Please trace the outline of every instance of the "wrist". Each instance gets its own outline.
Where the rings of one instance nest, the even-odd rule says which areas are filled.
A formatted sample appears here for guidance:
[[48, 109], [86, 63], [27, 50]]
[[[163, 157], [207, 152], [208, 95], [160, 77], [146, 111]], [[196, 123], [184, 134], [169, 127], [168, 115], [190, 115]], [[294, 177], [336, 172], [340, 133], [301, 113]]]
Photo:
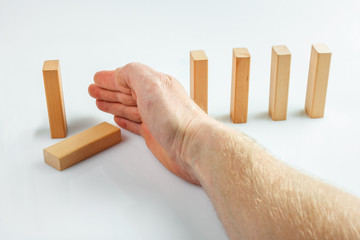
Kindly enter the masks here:
[[193, 119], [186, 129], [183, 140], [182, 148], [180, 156], [181, 160], [185, 163], [188, 170], [190, 172], [201, 182], [203, 180], [207, 181], [210, 175], [211, 168], [216, 168], [216, 161], [219, 160], [224, 151], [223, 146], [226, 141], [222, 138], [226, 137], [227, 131], [227, 127], [206, 115], [207, 114], [202, 114]]
[[241, 169], [245, 169], [249, 164], [250, 159], [248, 158], [252, 149], [256, 146], [255, 142], [250, 138], [244, 134], [228, 127], [205, 115], [206, 117], [195, 119], [188, 129], [184, 139], [183, 151], [181, 156], [183, 161], [186, 162], [190, 172], [195, 176], [202, 185], [214, 185], [222, 175], [221, 171], [232, 171], [231, 168], [235, 162], [239, 170], [238, 174], [242, 175], [241, 173]]

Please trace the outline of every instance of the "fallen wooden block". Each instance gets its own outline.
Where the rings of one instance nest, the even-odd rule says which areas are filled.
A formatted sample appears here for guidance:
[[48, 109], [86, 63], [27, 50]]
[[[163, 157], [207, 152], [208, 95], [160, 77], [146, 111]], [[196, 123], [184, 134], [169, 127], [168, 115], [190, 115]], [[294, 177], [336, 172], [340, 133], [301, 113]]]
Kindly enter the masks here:
[[331, 52], [329, 48], [324, 44], [313, 44], [311, 50], [311, 54], [308, 79], [305, 107], [306, 112], [310, 118], [322, 118], [324, 115], [326, 97], [328, 81], [330, 68], [331, 56]]
[[231, 97], [231, 106], [230, 113], [233, 123], [247, 123], [248, 105], [249, 86], [250, 64], [250, 54], [246, 48], [233, 48], [232, 71]]
[[287, 116], [288, 94], [290, 73], [291, 57], [291, 53], [287, 47], [283, 45], [279, 46], [273, 46], [272, 50], [271, 67], [270, 86], [269, 109], [269, 113], [273, 121], [286, 120]]
[[198, 50], [196, 51], [190, 51], [190, 96], [207, 114], [208, 110], [208, 58], [203, 50]]
[[51, 146], [43, 150], [45, 163], [46, 163], [60, 171], [69, 167], [118, 143], [121, 141], [121, 133], [120, 129], [108, 123], [104, 122], [73, 136]]
[[48, 113], [49, 121], [51, 136], [53, 138], [65, 138], [67, 134], [67, 125], [65, 111], [63, 96], [61, 78], [59, 60], [49, 60], [44, 62], [42, 72], [43, 70], [43, 75], [46, 97]]

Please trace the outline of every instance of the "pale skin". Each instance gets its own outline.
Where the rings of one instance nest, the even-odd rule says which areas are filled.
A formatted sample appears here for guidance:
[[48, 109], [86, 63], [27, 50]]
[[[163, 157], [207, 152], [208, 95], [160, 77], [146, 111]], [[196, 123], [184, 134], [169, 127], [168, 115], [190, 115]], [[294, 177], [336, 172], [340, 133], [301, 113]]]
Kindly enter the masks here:
[[159, 161], [169, 170], [186, 181], [203, 187], [214, 205], [217, 212], [230, 239], [360, 239], [360, 200], [354, 196], [306, 175], [282, 163], [271, 155], [251, 138], [216, 121], [204, 113], [190, 98], [179, 82], [171, 76], [156, 71], [139, 63], [132, 63], [112, 71], [102, 71], [95, 74], [94, 83], [89, 86], [89, 94], [96, 99], [97, 106], [100, 110], [113, 114], [115, 121], [119, 126], [143, 137], [148, 147]]

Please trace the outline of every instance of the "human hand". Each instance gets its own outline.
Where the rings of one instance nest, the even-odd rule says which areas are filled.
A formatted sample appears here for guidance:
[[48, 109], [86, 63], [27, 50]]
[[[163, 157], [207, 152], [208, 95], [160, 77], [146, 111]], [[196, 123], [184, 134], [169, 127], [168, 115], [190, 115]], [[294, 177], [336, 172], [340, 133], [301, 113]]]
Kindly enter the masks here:
[[97, 107], [101, 110], [113, 114], [115, 121], [119, 126], [143, 137], [148, 147], [159, 161], [169, 170], [178, 176], [189, 182], [199, 185], [199, 181], [192, 170], [191, 161], [185, 157], [185, 150], [187, 143], [187, 139], [191, 139], [193, 132], [193, 125], [206, 115], [188, 96], [185, 90], [177, 80], [168, 75], [156, 71], [145, 65], [138, 63], [131, 63], [112, 71], [101, 71], [96, 73], [94, 77], [95, 84], [91, 84], [88, 90], [90, 95], [96, 99]]

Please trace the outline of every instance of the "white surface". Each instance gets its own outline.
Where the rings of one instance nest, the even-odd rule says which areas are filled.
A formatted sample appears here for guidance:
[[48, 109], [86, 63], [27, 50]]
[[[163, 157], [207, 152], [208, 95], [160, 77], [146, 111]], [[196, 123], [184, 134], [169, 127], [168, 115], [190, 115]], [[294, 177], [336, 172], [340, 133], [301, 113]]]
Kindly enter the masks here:
[[[360, 196], [360, 144], [359, 75], [360, 33], [359, 1], [227, 1], [190, 1], [103, 1], [96, 3], [92, 1], [0, 1], [0, 221], [0, 239], [98, 239], [102, 237], [109, 239], [227, 239], [224, 231], [209, 200], [201, 188], [186, 183], [165, 170], [152, 155], [141, 138], [123, 130], [123, 142], [112, 148], [62, 172], [57, 171], [43, 163], [42, 149], [60, 141], [50, 139], [41, 68], [45, 59], [60, 59], [66, 110], [70, 136], [103, 121], [113, 122], [110, 116], [97, 110], [86, 90], [97, 70], [114, 68], [132, 61], [141, 61], [160, 71], [172, 74], [189, 90], [189, 50], [204, 49], [209, 57], [209, 114], [219, 120], [247, 133], [285, 162], [308, 173]], [[311, 43], [326, 43], [333, 52], [325, 117], [317, 120], [309, 119], [303, 111], [310, 54]], [[286, 44], [292, 53], [291, 77], [287, 121], [273, 122], [267, 117], [271, 45]], [[231, 53], [233, 47], [248, 47], [251, 57], [249, 118], [247, 124], [236, 125], [230, 124], [229, 111], [231, 63]]]

